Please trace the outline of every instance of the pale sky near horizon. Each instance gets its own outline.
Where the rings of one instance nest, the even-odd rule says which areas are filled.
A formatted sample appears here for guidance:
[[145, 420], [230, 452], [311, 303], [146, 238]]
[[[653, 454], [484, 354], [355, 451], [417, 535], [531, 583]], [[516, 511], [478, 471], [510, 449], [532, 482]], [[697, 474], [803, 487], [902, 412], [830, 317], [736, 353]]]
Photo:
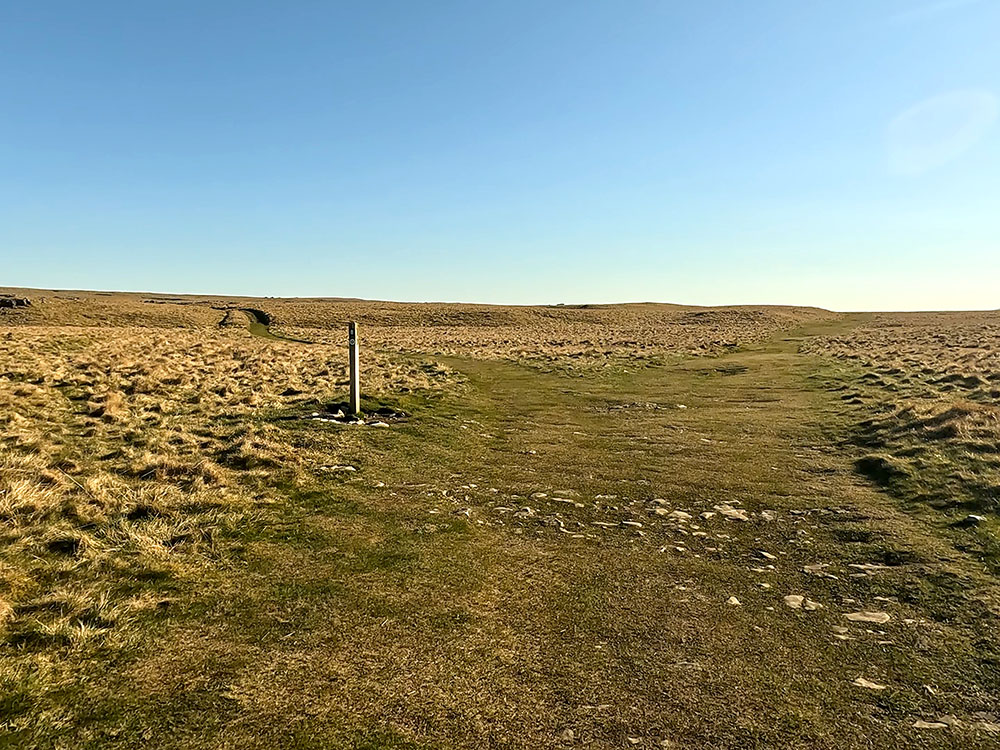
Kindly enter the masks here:
[[656, 301], [696, 304], [804, 304], [840, 309], [1000, 309], [1000, 0], [719, 0], [704, 2], [559, 0], [490, 2], [178, 0], [169, 3], [37, 1], [4, 4], [0, 20], [0, 286], [513, 303]]

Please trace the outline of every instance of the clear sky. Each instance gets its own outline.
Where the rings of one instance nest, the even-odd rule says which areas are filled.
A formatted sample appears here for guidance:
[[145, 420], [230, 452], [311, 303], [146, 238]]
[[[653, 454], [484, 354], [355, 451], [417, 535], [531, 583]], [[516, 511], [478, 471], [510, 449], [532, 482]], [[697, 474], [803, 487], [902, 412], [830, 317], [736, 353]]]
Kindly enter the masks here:
[[812, 304], [837, 309], [1000, 308], [1000, 0], [367, 0], [363, 2], [288, 0], [34, 0], [6, 3], [0, 14], [0, 285], [513, 303], [636, 301]]

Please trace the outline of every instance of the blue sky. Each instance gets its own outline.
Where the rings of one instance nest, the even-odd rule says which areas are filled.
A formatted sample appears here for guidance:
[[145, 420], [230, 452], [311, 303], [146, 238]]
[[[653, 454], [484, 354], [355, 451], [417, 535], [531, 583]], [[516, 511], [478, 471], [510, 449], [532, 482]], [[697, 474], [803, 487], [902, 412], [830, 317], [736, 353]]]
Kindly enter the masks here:
[[552, 0], [490, 2], [175, 0], [168, 2], [4, 2], [0, 32], [0, 285], [522, 303], [641, 301], [814, 304], [835, 309], [1000, 308], [1000, 0], [709, 0], [705, 2]]

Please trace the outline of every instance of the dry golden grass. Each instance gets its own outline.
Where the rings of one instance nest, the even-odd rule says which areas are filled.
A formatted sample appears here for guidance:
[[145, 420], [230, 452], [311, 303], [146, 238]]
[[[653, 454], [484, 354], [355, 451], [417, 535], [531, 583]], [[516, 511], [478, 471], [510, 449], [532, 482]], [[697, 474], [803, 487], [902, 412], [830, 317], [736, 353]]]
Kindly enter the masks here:
[[[246, 417], [262, 413], [299, 412], [310, 404], [344, 395], [346, 351], [336, 346], [298, 344], [252, 338], [246, 331], [210, 328], [199, 331], [169, 329], [23, 326], [0, 337], [0, 498], [4, 551], [0, 564], [0, 625], [15, 642], [36, 639], [72, 642], [100, 634], [154, 603], [143, 592], [135, 596], [114, 594], [103, 571], [118, 568], [181, 576], [214, 554], [219, 531], [246, 519], [259, 495], [246, 489], [246, 477], [299, 464], [301, 455], [270, 435], [273, 425], [247, 426]], [[446, 367], [418, 362], [391, 362], [381, 355], [368, 355], [365, 383], [368, 395], [438, 387], [451, 377]]]
[[[241, 540], [272, 503], [280, 502], [288, 487], [310, 486], [309, 471], [338, 459], [291, 443], [271, 417], [300, 415], [343, 396], [347, 383], [344, 323], [356, 319], [362, 324], [365, 395], [371, 397], [427, 392], [461, 381], [449, 368], [425, 358], [428, 353], [516, 359], [537, 364], [592, 368], [618, 361], [631, 364], [665, 354], [711, 354], [763, 340], [781, 328], [822, 315], [818, 311], [758, 308], [709, 310], [663, 305], [529, 308], [464, 305], [408, 305], [341, 300], [267, 300], [31, 290], [31, 307], [0, 312], [0, 512], [4, 524], [0, 560], [0, 638], [16, 650], [0, 663], [0, 690], [27, 700], [73, 682], [71, 662], [51, 656], [89, 649], [112, 655], [146, 636], [143, 624], [170, 612], [174, 588], [203, 586], [240, 556]], [[73, 723], [70, 706], [43, 716], [22, 706], [9, 731], [46, 725], [52, 729]], [[266, 311], [277, 333], [314, 342], [305, 344], [252, 337], [240, 308]]]
[[891, 376], [901, 376], [904, 382], [911, 381], [943, 393], [951, 393], [975, 400], [994, 400], [1000, 397], [1000, 312], [989, 312], [876, 314], [846, 335], [812, 340], [809, 346], [811, 350], [857, 361], [875, 372]]
[[[910, 460], [914, 424], [884, 421], [901, 414], [947, 433], [937, 444], [974, 443], [983, 462], [997, 423], [989, 411], [997, 341], [971, 345], [996, 328], [991, 318], [852, 318], [804, 308], [688, 308], [676, 306], [509, 307], [25, 292], [34, 305], [0, 314], [0, 738], [24, 747], [566, 747], [857, 747], [970, 746], [994, 733], [997, 588], [978, 558], [952, 557], [967, 534], [926, 525], [850, 472], [856, 449], [841, 440], [858, 421], [890, 469]], [[391, 429], [364, 429], [303, 419], [346, 393], [344, 322], [361, 322], [366, 398], [412, 411], [416, 417]], [[907, 483], [957, 469], [983, 480], [989, 472], [940, 450], [909, 466]], [[263, 310], [278, 333], [314, 342], [306, 344], [250, 336], [242, 309]], [[844, 616], [862, 607], [892, 612], [884, 628], [855, 627]], [[782, 597], [798, 592], [824, 605], [815, 611], [791, 610]], [[953, 717], [955, 725], [931, 735], [915, 721]], [[883, 691], [858, 690], [858, 675], [890, 686]], [[842, 400], [816, 386], [839, 378]], [[950, 350], [935, 338], [944, 329], [961, 345]]]
[[862, 468], [879, 481], [904, 489], [911, 498], [940, 506], [979, 511], [996, 511], [1000, 506], [1000, 312], [881, 314], [870, 316], [847, 335], [813, 339], [806, 350], [829, 355], [860, 366], [864, 371], [856, 386], [843, 395], [846, 401], [868, 405], [872, 416], [861, 425], [860, 441], [875, 451]]
[[778, 331], [831, 316], [824, 310], [797, 307], [741, 307], [703, 308], [664, 304], [548, 306], [502, 306], [428, 303], [418, 304], [336, 299], [288, 299], [158, 295], [4, 289], [32, 299], [30, 308], [6, 311], [0, 325], [49, 325], [177, 327], [205, 329], [243, 325], [243, 321], [229, 311], [235, 307], [266, 311], [276, 332], [303, 339], [333, 344], [343, 343], [346, 322], [360, 321], [365, 347], [378, 351], [417, 352], [546, 362], [571, 360], [592, 365], [623, 357], [633, 360], [668, 354], [714, 354], [762, 342]]
[[[247, 479], [301, 464], [302, 454], [274, 437], [268, 423], [246, 426], [254, 415], [294, 410], [341, 395], [348, 382], [341, 326], [349, 319], [362, 320], [365, 351], [365, 389], [368, 396], [431, 389], [457, 380], [447, 367], [408, 359], [414, 352], [598, 365], [619, 358], [632, 362], [664, 353], [711, 353], [762, 340], [780, 329], [821, 314], [803, 309], [698, 309], [667, 305], [556, 307], [496, 307], [477, 305], [412, 305], [344, 300], [273, 300], [28, 290], [31, 307], [2, 312], [0, 342], [0, 513], [5, 521], [0, 625], [14, 641], [73, 642], [103, 634], [154, 604], [144, 590], [137, 595], [114, 593], [103, 570], [147, 570], [152, 577], [200, 575], [199, 565], [215, 553], [221, 528], [245, 522], [263, 493], [258, 486], [248, 490]], [[265, 309], [277, 331], [314, 342], [307, 345], [251, 337], [239, 308]]]

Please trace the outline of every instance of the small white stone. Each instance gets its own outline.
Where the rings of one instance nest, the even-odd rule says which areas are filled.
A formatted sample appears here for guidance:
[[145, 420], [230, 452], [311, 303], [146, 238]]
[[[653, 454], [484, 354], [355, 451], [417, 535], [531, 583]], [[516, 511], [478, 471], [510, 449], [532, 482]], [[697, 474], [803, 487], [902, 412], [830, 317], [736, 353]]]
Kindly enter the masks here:
[[845, 615], [847, 619], [853, 622], [865, 622], [870, 623], [883, 624], [891, 620], [891, 616], [883, 612], [876, 612], [860, 611]]
[[745, 510], [732, 507], [730, 504], [722, 504], [720, 505], [715, 505], [713, 509], [727, 518], [727, 519], [737, 521], [748, 521], [749, 519]]
[[874, 682], [868, 680], [860, 676], [851, 683], [855, 686], [878, 691], [884, 690], [887, 686]]

